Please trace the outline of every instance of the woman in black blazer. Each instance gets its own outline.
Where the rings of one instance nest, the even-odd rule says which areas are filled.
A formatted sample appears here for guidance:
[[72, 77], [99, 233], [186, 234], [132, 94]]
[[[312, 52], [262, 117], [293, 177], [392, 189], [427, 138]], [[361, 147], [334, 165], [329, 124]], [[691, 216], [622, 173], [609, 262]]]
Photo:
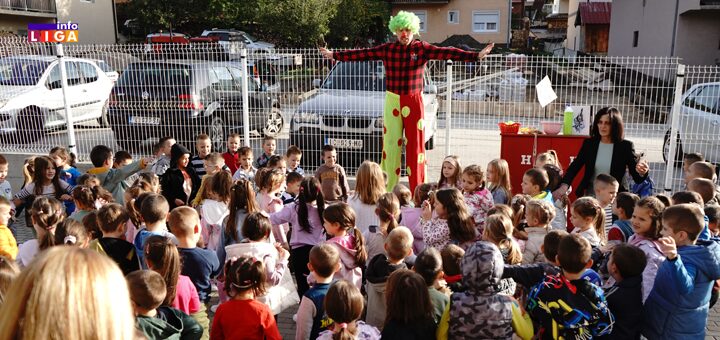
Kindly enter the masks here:
[[[635, 182], [639, 183], [647, 178], [649, 169], [647, 162], [643, 160], [638, 162], [638, 158], [634, 151], [633, 142], [624, 139], [624, 128], [621, 113], [615, 108], [606, 107], [598, 111], [594, 118], [589, 138], [584, 141], [577, 156], [569, 166], [562, 180], [562, 185], [552, 193], [557, 199], [567, 192], [572, 182], [580, 170], [584, 167], [585, 173], [576, 191], [578, 197], [584, 196], [593, 192], [586, 192], [592, 186], [595, 176], [596, 161], [598, 160], [598, 153], [601, 143], [605, 145], [612, 144], [612, 150], [611, 161], [609, 165], [609, 173], [620, 183], [619, 192], [628, 191], [624, 184], [623, 178], [627, 169]], [[608, 164], [603, 164], [603, 168], [608, 168]]]

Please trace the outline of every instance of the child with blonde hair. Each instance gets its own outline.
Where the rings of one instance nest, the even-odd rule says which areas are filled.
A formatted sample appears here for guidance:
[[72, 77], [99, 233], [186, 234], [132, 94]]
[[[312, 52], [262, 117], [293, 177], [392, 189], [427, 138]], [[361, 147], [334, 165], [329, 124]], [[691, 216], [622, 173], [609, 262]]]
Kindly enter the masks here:
[[400, 206], [397, 197], [391, 193], [384, 193], [377, 201], [376, 208], [374, 212], [379, 220], [379, 224], [370, 226], [368, 231], [362, 233], [366, 241], [366, 246], [369, 260], [377, 255], [385, 252], [384, 246], [387, 235], [398, 226], [398, 220], [400, 216]]
[[555, 207], [543, 200], [533, 200], [528, 201], [526, 216], [528, 226], [525, 230], [528, 235], [528, 239], [525, 243], [522, 259], [522, 264], [529, 264], [541, 262], [545, 262], [546, 260], [543, 254], [542, 247], [545, 237], [550, 229], [550, 223], [553, 219], [555, 215]]
[[[62, 339], [95, 340], [131, 339], [136, 338], [136, 331], [128, 288], [121, 271], [112, 260], [93, 251], [76, 247], [53, 247], [37, 257], [12, 283], [2, 306], [4, 312], [0, 314], [0, 339]], [[63, 287], [62, 292], [58, 292], [58, 287]]]
[[462, 172], [462, 168], [459, 161], [459, 157], [455, 155], [449, 155], [443, 160], [441, 174], [437, 185], [439, 189], [456, 188], [460, 187], [461, 176]]
[[0, 255], [0, 305], [2, 305], [6, 299], [6, 295], [12, 283], [17, 277], [21, 273], [15, 262], [11, 259], [7, 257]]
[[550, 149], [546, 151], [537, 155], [535, 160], [534, 167], [537, 168], [542, 168], [546, 164], [550, 164], [556, 166], [562, 170], [562, 166], [559, 160], [559, 158], [556, 150]]
[[[283, 190], [286, 176], [285, 172], [279, 169], [273, 169], [266, 167], [259, 171], [256, 178], [256, 183], [258, 183], [259, 191], [256, 197], [259, 209], [269, 214], [273, 214], [282, 210], [284, 205], [279, 195]], [[273, 225], [273, 240], [283, 244], [287, 244], [286, 234], [287, 224]]]
[[[522, 261], [523, 254], [518, 244], [512, 240], [512, 225], [509, 219], [501, 215], [493, 215], [488, 217], [482, 240], [492, 243], [500, 250], [505, 264], [511, 265], [520, 264]], [[515, 282], [511, 279], [505, 279], [500, 282], [502, 292], [512, 296], [515, 292]]]
[[349, 198], [347, 203], [356, 212], [356, 225], [360, 230], [361, 233], [366, 234], [371, 226], [377, 226], [380, 222], [376, 213], [376, 205], [380, 197], [386, 193], [385, 183], [380, 165], [374, 162], [368, 161], [364, 161], [360, 166], [356, 175], [356, 180], [355, 193]]
[[487, 167], [487, 177], [488, 187], [491, 192], [493, 199], [496, 204], [509, 204], [512, 196], [512, 188], [510, 178], [509, 166], [506, 160], [502, 159], [495, 159], [490, 161]]
[[0, 196], [0, 256], [4, 256], [14, 260], [18, 253], [18, 246], [16, 240], [8, 226], [11, 216], [12, 207], [8, 199], [3, 196]]
[[571, 234], [579, 234], [588, 240], [591, 246], [596, 247], [600, 247], [606, 243], [605, 222], [605, 211], [598, 201], [594, 198], [590, 197], [582, 197], [573, 202], [571, 213], [571, 221], [574, 227]]
[[207, 196], [198, 209], [201, 217], [202, 235], [207, 249], [215, 251], [219, 247], [222, 230], [222, 222], [229, 213], [228, 205], [231, 195], [231, 189], [233, 182], [230, 173], [225, 171], [220, 171], [211, 176], [207, 185]]
[[489, 209], [495, 204], [490, 191], [486, 189], [485, 184], [484, 172], [479, 165], [471, 165], [462, 170], [461, 185], [464, 196], [464, 200], [469, 212], [473, 217], [478, 234], [482, 234]]

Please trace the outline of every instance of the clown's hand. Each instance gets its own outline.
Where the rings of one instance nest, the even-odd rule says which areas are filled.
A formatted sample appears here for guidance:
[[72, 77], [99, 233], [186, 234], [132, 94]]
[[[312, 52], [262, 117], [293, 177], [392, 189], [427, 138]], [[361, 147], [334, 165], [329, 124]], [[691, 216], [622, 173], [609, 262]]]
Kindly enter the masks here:
[[319, 47], [319, 50], [320, 52], [323, 56], [324, 57], [328, 59], [333, 59], [333, 52], [323, 47]]
[[479, 60], [481, 60], [485, 58], [492, 50], [494, 47], [494, 43], [489, 43], [491, 44], [487, 45], [484, 49], [479, 52]]

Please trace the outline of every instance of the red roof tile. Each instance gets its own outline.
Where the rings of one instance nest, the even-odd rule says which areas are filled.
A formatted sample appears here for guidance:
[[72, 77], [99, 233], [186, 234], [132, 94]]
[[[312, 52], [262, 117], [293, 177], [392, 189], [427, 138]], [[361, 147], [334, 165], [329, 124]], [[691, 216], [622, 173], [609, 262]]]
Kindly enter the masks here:
[[581, 24], [610, 24], [611, 12], [611, 7], [612, 3], [608, 2], [591, 2], [589, 3], [580, 3], [578, 11]]

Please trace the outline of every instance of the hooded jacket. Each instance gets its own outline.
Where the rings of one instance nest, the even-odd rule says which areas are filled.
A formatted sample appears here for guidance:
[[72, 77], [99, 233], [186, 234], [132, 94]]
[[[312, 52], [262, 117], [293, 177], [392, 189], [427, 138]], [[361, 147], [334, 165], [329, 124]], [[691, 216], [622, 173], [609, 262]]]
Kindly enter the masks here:
[[395, 270], [408, 268], [404, 262], [396, 265], [391, 263], [385, 254], [379, 254], [372, 258], [367, 267], [366, 274], [367, 282], [366, 286], [367, 298], [368, 298], [366, 323], [376, 327], [381, 330], [385, 321], [386, 313], [385, 297], [386, 283], [388, 278]]
[[462, 281], [467, 291], [451, 294], [450, 309], [449, 338], [454, 339], [511, 339], [514, 332], [512, 322], [512, 297], [499, 294], [499, 287], [503, 271], [504, 263], [501, 253], [494, 244], [486, 242], [477, 242], [468, 249], [463, 258], [461, 264], [463, 275]]
[[115, 202], [124, 202], [124, 195], [128, 185], [125, 181], [126, 179], [139, 171], [145, 168], [146, 165], [143, 160], [139, 160], [120, 168], [96, 167], [89, 169], [86, 173], [94, 175], [98, 178], [102, 187], [111, 193]]
[[169, 307], [158, 307], [156, 317], [140, 316], [136, 317], [136, 327], [143, 332], [148, 340], [163, 339], [195, 340], [201, 338], [204, 330], [193, 318], [177, 309]]
[[190, 178], [193, 185], [189, 197], [184, 190], [183, 185], [185, 180], [181, 170], [178, 167], [178, 160], [185, 154], [191, 155], [190, 150], [179, 144], [174, 144], [171, 149], [171, 154], [170, 167], [160, 178], [160, 182], [162, 189], [162, 193], [168, 201], [171, 210], [178, 206], [174, 199], [179, 199], [186, 204], [192, 200], [198, 192], [200, 184], [200, 179], [191, 165], [186, 166], [185, 171]]
[[273, 244], [268, 242], [249, 242], [241, 241], [241, 242], [226, 246], [225, 249], [227, 258], [246, 256], [251, 256], [259, 260], [263, 261], [266, 271], [267, 285], [265, 295], [256, 297], [257, 300], [267, 305], [274, 315], [280, 314], [283, 310], [296, 305], [300, 302], [296, 289], [288, 269], [288, 263], [287, 252], [285, 252], [286, 256], [281, 257]]
[[653, 288], [645, 303], [645, 320], [643, 335], [650, 339], [701, 339], [705, 337], [705, 326], [708, 314], [710, 294], [714, 281], [720, 278], [720, 239], [715, 238], [709, 241], [698, 240], [696, 245], [678, 247], [678, 256], [673, 260], [665, 260], [659, 267]]
[[344, 279], [352, 283], [360, 289], [362, 282], [362, 269], [356, 264], [355, 257], [358, 251], [354, 249], [355, 245], [355, 237], [351, 235], [347, 235], [343, 237], [335, 237], [327, 241], [330, 244], [336, 247], [340, 255], [341, 268], [334, 276], [335, 279]]

